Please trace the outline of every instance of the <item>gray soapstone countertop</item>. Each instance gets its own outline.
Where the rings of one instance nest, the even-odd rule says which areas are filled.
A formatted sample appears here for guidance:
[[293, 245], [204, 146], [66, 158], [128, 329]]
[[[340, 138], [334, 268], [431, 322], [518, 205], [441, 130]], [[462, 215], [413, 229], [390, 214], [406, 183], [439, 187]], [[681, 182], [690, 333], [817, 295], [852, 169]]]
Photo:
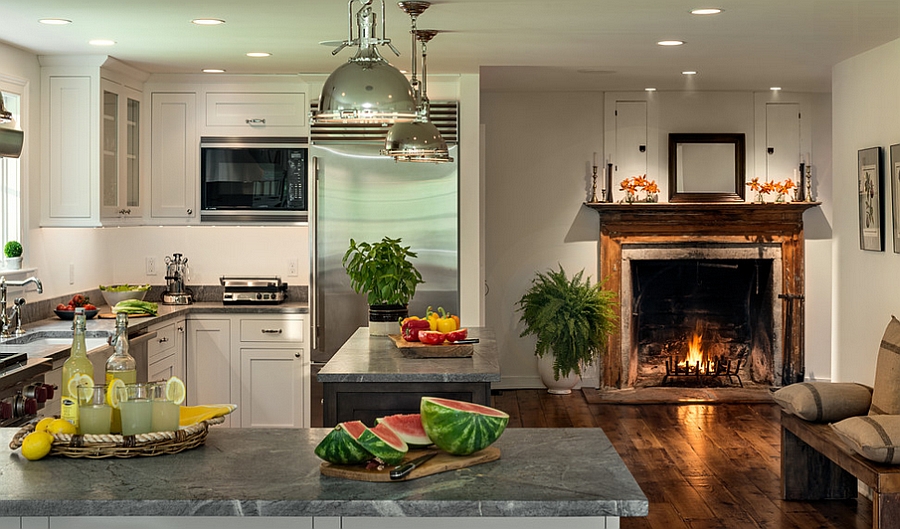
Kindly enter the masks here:
[[500, 380], [499, 356], [494, 332], [488, 328], [468, 328], [468, 337], [479, 339], [479, 343], [475, 344], [473, 356], [466, 358], [406, 358], [387, 336], [370, 336], [368, 327], [361, 327], [355, 332], [318, 373], [318, 381], [323, 383], [404, 382], [495, 382]]
[[[226, 429], [213, 426], [204, 446], [173, 455], [126, 459], [73, 459], [57, 456], [29, 462], [16, 450], [0, 458], [0, 516], [286, 516], [491, 517], [646, 516], [649, 502], [600, 428], [537, 429], [507, 429], [496, 443], [502, 454], [498, 461], [403, 482], [373, 483], [323, 476], [319, 472], [321, 461], [314, 454], [314, 447], [327, 433], [328, 429]], [[0, 428], [0, 443], [6, 448], [16, 429]]]

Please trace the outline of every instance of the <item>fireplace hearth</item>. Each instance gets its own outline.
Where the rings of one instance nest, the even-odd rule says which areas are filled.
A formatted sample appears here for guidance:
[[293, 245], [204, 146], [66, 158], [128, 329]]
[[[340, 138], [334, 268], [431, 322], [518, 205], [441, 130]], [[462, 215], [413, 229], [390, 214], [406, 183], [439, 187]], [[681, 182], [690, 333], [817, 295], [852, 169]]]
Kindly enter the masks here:
[[[818, 204], [805, 202], [784, 204], [714, 203], [680, 204], [585, 204], [600, 214], [599, 276], [606, 281], [604, 287], [618, 293], [620, 305], [619, 332], [611, 336], [607, 353], [600, 360], [600, 389], [670, 385], [737, 386], [780, 386], [804, 380], [803, 335], [803, 211]], [[701, 359], [686, 360], [689, 343], [699, 337]]]

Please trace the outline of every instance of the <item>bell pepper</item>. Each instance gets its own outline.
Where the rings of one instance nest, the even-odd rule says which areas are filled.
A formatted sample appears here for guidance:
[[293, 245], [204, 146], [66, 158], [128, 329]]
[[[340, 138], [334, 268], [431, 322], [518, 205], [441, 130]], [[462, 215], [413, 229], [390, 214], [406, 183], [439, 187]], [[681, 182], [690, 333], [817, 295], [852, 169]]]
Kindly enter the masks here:
[[404, 340], [411, 342], [415, 342], [419, 341], [419, 332], [425, 330], [429, 330], [430, 326], [427, 320], [418, 319], [416, 316], [412, 318], [407, 318], [401, 328], [401, 334]]
[[444, 333], [448, 333], [457, 330], [459, 327], [459, 318], [447, 312], [442, 307], [438, 307], [439, 317], [437, 324], [437, 330]]
[[458, 329], [454, 331], [447, 333], [446, 340], [450, 342], [455, 342], [459, 340], [463, 340], [467, 338], [467, 331], [466, 327], [461, 329]]
[[431, 306], [428, 306], [426, 312], [426, 318], [429, 322], [430, 326], [430, 330], [434, 331], [438, 331], [438, 320], [440, 319], [440, 315], [436, 312], [433, 311]]
[[442, 344], [445, 340], [446, 334], [437, 331], [423, 330], [419, 332], [419, 339], [422, 343], [430, 345], [438, 345]]

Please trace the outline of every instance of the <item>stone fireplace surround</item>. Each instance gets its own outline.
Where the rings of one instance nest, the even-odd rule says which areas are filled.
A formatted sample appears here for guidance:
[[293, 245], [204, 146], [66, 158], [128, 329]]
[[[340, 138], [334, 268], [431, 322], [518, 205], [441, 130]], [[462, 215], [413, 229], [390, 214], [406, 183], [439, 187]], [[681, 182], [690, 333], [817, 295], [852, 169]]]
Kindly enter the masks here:
[[605, 288], [617, 293], [620, 306], [619, 331], [610, 336], [607, 353], [599, 360], [600, 389], [624, 388], [633, 387], [636, 369], [636, 355], [631, 343], [631, 259], [680, 258], [687, 255], [697, 258], [698, 253], [717, 258], [745, 258], [772, 259], [775, 290], [773, 305], [775, 338], [773, 343], [776, 386], [804, 380], [803, 319], [804, 266], [803, 212], [819, 203], [800, 202], [783, 204], [721, 203], [635, 204], [586, 203], [600, 215], [599, 254], [599, 277], [605, 280]]

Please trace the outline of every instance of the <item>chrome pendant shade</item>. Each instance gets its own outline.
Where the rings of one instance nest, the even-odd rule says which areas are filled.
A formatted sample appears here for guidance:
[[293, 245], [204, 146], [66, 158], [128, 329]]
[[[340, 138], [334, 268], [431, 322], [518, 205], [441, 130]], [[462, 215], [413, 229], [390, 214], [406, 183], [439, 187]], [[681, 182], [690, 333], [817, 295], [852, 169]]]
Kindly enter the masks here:
[[0, 93], [0, 157], [18, 158], [21, 154], [24, 141], [24, 135], [23, 131], [16, 129], [16, 124], [11, 112], [7, 111], [4, 106], [2, 98], [2, 93]]
[[[323, 86], [319, 102], [319, 109], [312, 114], [312, 123], [381, 123], [386, 124], [413, 121], [417, 115], [417, 101], [412, 87], [404, 75], [381, 56], [375, 46], [388, 45], [398, 56], [399, 53], [384, 36], [384, 26], [381, 38], [376, 37], [376, 16], [371, 5], [373, 0], [349, 0], [348, 4], [351, 20], [349, 38], [340, 44], [333, 54], [350, 45], [358, 45], [357, 53], [349, 61], [332, 72]], [[353, 37], [352, 22], [354, 1], [359, 1], [362, 5], [356, 14], [357, 38]], [[381, 0], [382, 14], [384, 19], [384, 0]]]

